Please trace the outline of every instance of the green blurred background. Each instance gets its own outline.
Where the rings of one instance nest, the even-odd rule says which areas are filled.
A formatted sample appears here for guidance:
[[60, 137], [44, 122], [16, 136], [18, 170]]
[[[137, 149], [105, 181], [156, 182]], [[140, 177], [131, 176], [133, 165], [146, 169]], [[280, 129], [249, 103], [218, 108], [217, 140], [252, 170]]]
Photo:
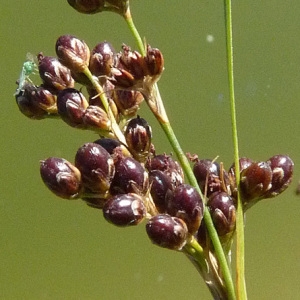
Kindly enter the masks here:
[[[0, 4], [1, 44], [0, 49], [1, 87], [1, 136], [0, 185], [2, 194], [0, 200], [0, 299], [210, 299], [210, 295], [194, 268], [183, 255], [153, 246], [145, 235], [144, 224], [134, 228], [116, 228], [104, 221], [101, 212], [90, 208], [82, 202], [61, 200], [47, 190], [39, 177], [39, 160], [54, 155], [73, 161], [75, 152], [80, 145], [97, 137], [92, 133], [79, 131], [69, 127], [62, 122], [53, 120], [31, 121], [19, 113], [13, 95], [21, 67], [27, 52], [55, 55], [54, 47], [57, 37], [63, 34], [73, 34], [85, 40], [92, 49], [99, 41], [109, 40], [118, 50], [123, 42], [136, 47], [123, 20], [117, 15], [106, 13], [91, 16], [78, 14], [64, 1], [10, 1]], [[300, 173], [299, 167], [300, 127], [299, 117], [300, 109], [300, 48], [299, 29], [300, 1], [258, 0], [234, 0], [233, 11], [236, 91], [240, 155], [263, 161], [276, 154], [289, 154], [295, 162], [294, 180], [290, 188], [277, 198], [260, 203], [247, 212], [246, 225], [246, 275], [249, 299], [300, 299], [299, 200], [295, 193]], [[227, 82], [223, 1], [181, 1], [176, 5], [170, 1], [133, 1], [131, 6], [135, 22], [140, 32], [152, 46], [160, 48], [165, 57], [165, 70], [159, 85], [171, 121], [185, 151], [198, 154], [202, 158], [213, 158], [219, 155], [227, 168], [232, 164], [233, 156]], [[172, 151], [155, 120], [143, 104], [140, 114], [152, 124], [157, 152], [168, 152]]]

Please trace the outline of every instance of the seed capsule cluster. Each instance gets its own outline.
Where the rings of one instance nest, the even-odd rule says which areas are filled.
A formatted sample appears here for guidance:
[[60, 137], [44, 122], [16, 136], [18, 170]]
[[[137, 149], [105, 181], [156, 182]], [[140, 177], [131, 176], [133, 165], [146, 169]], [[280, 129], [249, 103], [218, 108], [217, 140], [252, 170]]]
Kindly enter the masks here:
[[[207, 198], [206, 205], [211, 215], [214, 225], [222, 243], [226, 244], [231, 241], [232, 236], [235, 231], [237, 196], [237, 189], [235, 177], [235, 168], [234, 163], [227, 172], [223, 167], [223, 165], [209, 159], [200, 159], [193, 157], [189, 158], [194, 162], [193, 171], [202, 192]], [[245, 211], [261, 200], [277, 196], [285, 190], [290, 184], [292, 179], [294, 163], [288, 155], [276, 155], [265, 161], [257, 162], [245, 157], [239, 159], [240, 176], [240, 195]], [[201, 223], [197, 235], [198, 242], [205, 248], [207, 245], [207, 240], [208, 236], [206, 232], [205, 224]]]
[[[86, 143], [77, 150], [72, 163], [62, 158], [51, 157], [41, 161], [40, 172], [43, 182], [57, 196], [67, 199], [82, 199], [88, 206], [101, 210], [105, 219], [112, 224], [123, 227], [136, 225], [147, 219], [146, 230], [151, 241], [159, 246], [180, 251], [194, 236], [203, 248], [212, 249], [205, 225], [202, 221], [205, 208], [210, 212], [215, 229], [223, 245], [231, 240], [235, 230], [237, 193], [235, 166], [226, 171], [222, 165], [214, 161], [190, 156], [194, 174], [203, 195], [199, 194], [197, 189], [186, 182], [180, 164], [169, 155], [156, 153], [152, 140], [152, 129], [146, 120], [136, 114], [145, 96], [144, 91], [150, 89], [159, 78], [163, 70], [163, 56], [159, 50], [148, 46], [145, 57], [123, 44], [121, 52], [117, 53], [109, 42], [104, 41], [96, 45], [91, 51], [85, 42], [71, 35], [65, 35], [58, 38], [55, 46], [57, 57], [44, 56], [41, 52], [37, 55], [39, 73], [42, 83], [39, 87], [26, 80], [15, 96], [20, 111], [26, 116], [32, 119], [41, 119], [55, 116], [60, 118], [67, 124], [75, 128], [94, 130], [101, 137], [93, 142]], [[242, 201], [245, 211], [261, 199], [274, 197], [284, 191], [290, 184], [293, 172], [293, 162], [287, 155], [276, 155], [263, 162], [256, 162], [246, 158], [240, 158], [240, 188]], [[84, 85], [88, 96], [84, 96], [84, 91], [75, 88], [76, 84]], [[93, 13], [99, 3], [95, 1], [88, 13]], [[79, 10], [82, 2], [76, 2]]]
[[[132, 51], [128, 46], [123, 45], [121, 52], [117, 53], [111, 44], [105, 41], [96, 45], [91, 51], [85, 42], [71, 35], [64, 35], [58, 38], [55, 46], [57, 57], [46, 56], [39, 52], [37, 56], [39, 74], [42, 84], [37, 86], [27, 79], [23, 84], [22, 90], [17, 89], [15, 96], [18, 107], [24, 115], [32, 119], [41, 119], [51, 117], [59, 117], [70, 126], [77, 128], [93, 130], [104, 136], [115, 137], [112, 128], [111, 119], [108, 112], [108, 106], [117, 123], [124, 127], [125, 121], [135, 116], [144, 98], [141, 92], [158, 80], [164, 68], [163, 56], [158, 49], [147, 46], [146, 57], [136, 51]], [[75, 83], [85, 86], [88, 98], [79, 90], [75, 89]], [[95, 82], [103, 87], [101, 93], [96, 89]], [[87, 75], [88, 70], [93, 77], [94, 83]], [[104, 92], [107, 103], [100, 98]], [[139, 141], [141, 147], [143, 141]]]

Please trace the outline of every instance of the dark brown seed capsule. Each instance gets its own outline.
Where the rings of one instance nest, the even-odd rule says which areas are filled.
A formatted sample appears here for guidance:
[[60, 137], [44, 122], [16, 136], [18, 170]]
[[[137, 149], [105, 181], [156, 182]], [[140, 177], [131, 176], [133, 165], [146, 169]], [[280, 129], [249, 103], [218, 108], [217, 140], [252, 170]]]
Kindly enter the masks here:
[[151, 128], [146, 120], [138, 116], [138, 117], [130, 120], [127, 125], [124, 133], [125, 137], [129, 150], [132, 154], [134, 158], [141, 162], [145, 161], [149, 153], [150, 145], [151, 145], [152, 133]]
[[59, 62], [57, 58], [48, 56], [43, 56], [41, 52], [38, 56], [38, 60], [39, 64], [38, 65], [39, 73], [44, 85], [51, 88], [58, 90], [62, 90], [66, 88], [74, 88], [74, 81], [71, 75], [71, 71], [66, 67]]
[[294, 164], [290, 157], [286, 155], [276, 155], [272, 157], [267, 161], [267, 162], [270, 166], [272, 170], [272, 175], [271, 188], [266, 192], [265, 197], [267, 198], [276, 196], [281, 193], [288, 187], [292, 180], [293, 170]]
[[184, 181], [184, 175], [183, 171], [181, 167], [178, 163], [177, 161], [173, 160], [171, 156], [164, 154], [160, 155], [155, 155], [152, 159], [148, 159], [145, 166], [149, 171], [154, 170], [160, 170], [166, 173], [171, 179], [174, 184], [175, 185], [179, 185], [183, 183]]
[[110, 192], [114, 195], [119, 194], [134, 193], [138, 193], [145, 194], [149, 186], [148, 174], [140, 163], [131, 157], [124, 157], [118, 154], [115, 160], [115, 174], [111, 185]]
[[104, 6], [105, 0], [68, 0], [69, 5], [71, 6], [79, 12], [81, 13], [88, 14], [94, 14], [103, 10]]
[[56, 114], [57, 112], [56, 101], [56, 97], [48, 90], [41, 87], [37, 87], [29, 83], [24, 85], [24, 90], [15, 96], [16, 97], [16, 101], [20, 111], [26, 116], [32, 119], [42, 119], [46, 118], [50, 114]]
[[111, 122], [108, 117], [107, 113], [101, 108], [99, 106], [95, 106], [89, 105], [86, 109], [82, 117], [83, 122], [86, 126], [86, 128], [91, 129], [97, 131], [105, 131], [109, 132], [111, 128]]
[[164, 68], [164, 59], [162, 54], [160, 50], [156, 48], [152, 48], [149, 44], [147, 47], [147, 53], [145, 58], [146, 66], [147, 64], [148, 74], [151, 76], [155, 75], [159, 75], [163, 72]]
[[68, 124], [73, 127], [86, 127], [83, 123], [83, 118], [85, 111], [89, 104], [82, 93], [75, 89], [66, 89], [59, 92], [57, 98], [57, 106], [58, 112], [62, 119], [64, 121]]
[[136, 51], [131, 51], [130, 47], [126, 45], [122, 45], [122, 51], [119, 57], [119, 62], [117, 67], [122, 68], [129, 72], [134, 78], [134, 80], [138, 80], [149, 74], [148, 73], [147, 66], [143, 56], [139, 53]]
[[162, 213], [166, 212], [167, 207], [166, 206], [166, 195], [169, 193], [173, 193], [174, 188], [175, 188], [172, 182], [170, 177], [165, 173], [159, 170], [154, 170], [149, 172], [149, 180], [151, 188], [150, 192], [154, 203], [158, 211], [158, 212]]
[[128, 117], [133, 116], [135, 116], [140, 107], [141, 104], [144, 99], [143, 95], [140, 92], [131, 90], [132, 91], [125, 90], [115, 89], [112, 95], [113, 100], [118, 108], [121, 114]]
[[167, 213], [173, 216], [179, 217], [181, 219], [186, 223], [189, 233], [194, 234], [198, 229], [200, 225], [201, 221], [203, 217], [203, 212], [204, 208], [203, 203], [199, 194], [195, 188], [187, 184], [182, 184], [175, 189], [173, 193], [169, 193], [166, 195], [166, 199]]
[[116, 86], [120, 88], [129, 88], [133, 87], [136, 82], [134, 76], [128, 71], [124, 69], [118, 68], [111, 68], [112, 76], [111, 82]]
[[272, 172], [271, 168], [269, 164], [265, 162], [256, 162], [258, 163], [253, 163], [248, 167], [241, 172], [241, 183], [240, 183], [242, 194], [242, 200], [245, 204], [252, 200], [256, 199], [263, 198], [264, 194], [271, 188]]
[[146, 230], [149, 237], [152, 242], [157, 245], [161, 247], [166, 248], [173, 250], [181, 250], [185, 246], [188, 235], [188, 230], [186, 225], [184, 221], [179, 218], [175, 217], [165, 214], [161, 214], [153, 217], [149, 220], [146, 226]]
[[208, 200], [207, 205], [208, 208], [212, 217], [213, 222], [217, 232], [219, 236], [224, 236], [231, 233], [235, 230], [236, 216], [236, 210], [234, 204], [233, 198], [228, 195], [227, 193], [223, 192], [216, 192], [211, 195]]
[[35, 105], [39, 107], [45, 111], [50, 114], [57, 114], [57, 107], [56, 103], [57, 101], [57, 97], [51, 93], [51, 91], [47, 89], [42, 86], [40, 86], [31, 91], [31, 101], [35, 103]]
[[202, 184], [205, 183], [206, 180], [208, 175], [213, 174], [211, 175], [219, 176], [220, 170], [220, 165], [216, 162], [209, 159], [200, 159], [202, 160], [197, 160], [195, 164], [194, 163], [193, 171], [196, 178], [198, 182]]
[[114, 63], [115, 51], [111, 44], [107, 42], [104, 42], [97, 44], [95, 48], [92, 50], [89, 67], [94, 76], [101, 76], [105, 75], [107, 76], [111, 76], [111, 69]]
[[193, 172], [196, 178], [202, 193], [206, 193], [207, 196], [211, 195], [214, 192], [223, 190], [222, 189], [222, 183], [220, 177], [219, 178], [220, 172], [220, 167], [218, 163], [213, 161], [209, 159], [204, 159], [200, 160], [197, 160], [193, 167]]
[[35, 119], [38, 120], [43, 119], [47, 117], [47, 112], [42, 109], [41, 108], [36, 106], [30, 99], [30, 95], [28, 98], [28, 94], [22, 92], [15, 96], [16, 100], [16, 102], [21, 113], [27, 117], [31, 119]]
[[80, 194], [82, 188], [80, 171], [76, 167], [66, 160], [62, 158], [51, 157], [45, 160], [41, 161], [40, 166], [40, 172], [42, 179], [45, 184], [53, 193], [62, 198], [71, 199], [78, 198]]
[[59, 37], [56, 43], [56, 53], [60, 62], [71, 70], [77, 73], [83, 72], [87, 68], [89, 64], [90, 56], [90, 51], [88, 47], [85, 42], [71, 35], [64, 35]]
[[111, 11], [115, 13], [117, 13], [123, 16], [126, 12], [128, 8], [129, 2], [129, 0], [75, 0], [68, 0], [68, 3], [75, 9], [79, 12], [81, 13], [88, 14], [94, 14], [98, 12], [105, 11]]
[[112, 157], [109, 154], [103, 147], [97, 144], [93, 143], [87, 143], [78, 149], [75, 158], [75, 163], [76, 167], [80, 170], [82, 176], [82, 180], [83, 186], [87, 188], [92, 192], [102, 194], [104, 195], [108, 190], [109, 188], [115, 171]]
[[[250, 160], [252, 159], [245, 157], [243, 157], [239, 159], [239, 163], [240, 171], [241, 172], [245, 169], [249, 167], [253, 162], [253, 160]], [[234, 177], [235, 175], [235, 164], [233, 164], [230, 168], [228, 173], [233, 175]]]
[[146, 215], [146, 209], [142, 198], [138, 195], [133, 193], [127, 194], [117, 195], [113, 197], [106, 202], [103, 207], [103, 214], [105, 219], [109, 222], [115, 225], [120, 226], [130, 226], [139, 224], [143, 220]]

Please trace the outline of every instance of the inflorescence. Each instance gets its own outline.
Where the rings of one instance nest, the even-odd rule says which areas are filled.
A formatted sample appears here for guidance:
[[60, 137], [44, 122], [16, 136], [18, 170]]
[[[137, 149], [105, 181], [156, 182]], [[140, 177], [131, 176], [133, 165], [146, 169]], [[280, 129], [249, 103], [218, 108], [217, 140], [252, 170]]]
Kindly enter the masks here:
[[[147, 46], [145, 56], [123, 44], [121, 52], [116, 52], [110, 43], [105, 41], [98, 44], [91, 51], [84, 41], [70, 35], [64, 35], [58, 38], [55, 46], [57, 57], [46, 56], [42, 53], [37, 54], [37, 66], [42, 84], [37, 86], [27, 77], [31, 72], [24, 72], [21, 83], [19, 79], [15, 98], [20, 111], [31, 119], [59, 118], [72, 127], [80, 129], [91, 130], [99, 134], [99, 139], [83, 145], [77, 150], [73, 163], [63, 158], [51, 157], [40, 162], [40, 172], [43, 182], [57, 196], [66, 199], [81, 199], [91, 207], [101, 210], [105, 219], [115, 225], [125, 227], [139, 224], [146, 218], [146, 231], [152, 242], [162, 247], [180, 251], [193, 240], [198, 242], [203, 251], [203, 256], [206, 264], [217, 272], [217, 262], [213, 257], [214, 249], [203, 221], [203, 215], [205, 208], [209, 210], [216, 230], [225, 249], [230, 247], [235, 230], [237, 189], [234, 164], [226, 171], [223, 164], [210, 159], [200, 159], [195, 155], [186, 154], [193, 165], [193, 171], [203, 195], [199, 194], [196, 188], [187, 183], [181, 165], [170, 155], [156, 153], [152, 140], [152, 131], [148, 122], [137, 114], [141, 104], [144, 100], [148, 102], [155, 83], [159, 80], [164, 68], [163, 56], [159, 49]], [[240, 159], [240, 193], [244, 209], [248, 209], [260, 200], [277, 196], [285, 190], [291, 182], [294, 162], [286, 155], [276, 155], [265, 161], [255, 161], [244, 157]], [[75, 84], [80, 85], [80, 89], [76, 89]], [[83, 93], [84, 86], [87, 96]]]

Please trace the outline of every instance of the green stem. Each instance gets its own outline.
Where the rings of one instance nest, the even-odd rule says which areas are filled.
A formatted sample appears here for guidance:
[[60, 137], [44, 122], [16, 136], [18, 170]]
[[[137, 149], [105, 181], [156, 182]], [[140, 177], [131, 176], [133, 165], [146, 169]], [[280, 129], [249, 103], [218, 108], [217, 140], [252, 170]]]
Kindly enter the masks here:
[[130, 11], [130, 7], [128, 5], [128, 7], [124, 15], [123, 15], [128, 26], [132, 34], [135, 39], [140, 52], [141, 52], [142, 56], [144, 56], [146, 55], [146, 51], [144, 45], [144, 44], [137, 30], [137, 29], [134, 24], [132, 16]]
[[195, 259], [199, 265], [200, 269], [201, 267], [202, 272], [208, 273], [209, 271], [209, 269], [206, 261], [204, 257], [204, 253], [203, 249], [199, 244], [196, 239], [192, 236], [190, 241], [186, 244], [182, 250], [184, 253], [192, 257], [193, 257], [194, 261]]
[[237, 187], [237, 208], [236, 231], [237, 238], [236, 247], [236, 292], [238, 299], [242, 300], [247, 299], [246, 287], [245, 280], [245, 268], [244, 257], [245, 253], [244, 244], [244, 214], [239, 189], [240, 180], [239, 159], [238, 136], [237, 131], [236, 112], [235, 105], [234, 82], [233, 59], [232, 25], [232, 15], [231, 0], [225, 0], [225, 11], [226, 33], [227, 57], [227, 64], [229, 84], [230, 103], [231, 111], [232, 132], [234, 149], [235, 167], [235, 175]]
[[214, 270], [214, 268], [211, 263], [210, 258], [210, 253], [204, 252], [202, 247], [201, 247], [193, 236], [190, 241], [186, 244], [182, 251], [192, 263], [195, 267], [205, 282], [212, 295], [215, 300], [221, 300], [228, 299], [227, 292], [224, 288], [222, 280]]

